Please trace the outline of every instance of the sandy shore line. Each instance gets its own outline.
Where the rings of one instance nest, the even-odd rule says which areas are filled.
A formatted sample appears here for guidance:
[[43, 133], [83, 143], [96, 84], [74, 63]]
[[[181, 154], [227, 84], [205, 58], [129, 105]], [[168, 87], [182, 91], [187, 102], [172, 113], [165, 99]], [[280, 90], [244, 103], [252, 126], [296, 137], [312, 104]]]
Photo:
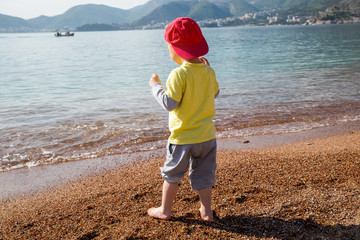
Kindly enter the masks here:
[[[131, 165], [120, 167], [80, 179], [45, 192], [41, 192], [25, 197], [2, 202], [0, 206], [0, 239], [188, 239], [318, 239], [360, 239], [360, 131], [355, 127], [342, 129], [342, 134], [335, 132], [318, 133], [318, 138], [308, 138], [299, 142], [303, 137], [298, 134], [294, 143], [258, 148], [243, 144], [253, 149], [234, 150], [230, 143], [222, 142], [226, 145], [218, 153], [217, 183], [214, 187], [213, 204], [219, 220], [210, 223], [201, 221], [197, 213], [199, 205], [196, 192], [190, 190], [186, 176], [177, 196], [172, 221], [160, 221], [149, 218], [146, 213], [147, 208], [160, 203], [162, 181], [158, 168], [162, 165], [164, 157], [149, 156], [149, 160], [143, 160]], [[233, 142], [244, 140], [236, 138]], [[251, 144], [256, 137], [249, 140]]]

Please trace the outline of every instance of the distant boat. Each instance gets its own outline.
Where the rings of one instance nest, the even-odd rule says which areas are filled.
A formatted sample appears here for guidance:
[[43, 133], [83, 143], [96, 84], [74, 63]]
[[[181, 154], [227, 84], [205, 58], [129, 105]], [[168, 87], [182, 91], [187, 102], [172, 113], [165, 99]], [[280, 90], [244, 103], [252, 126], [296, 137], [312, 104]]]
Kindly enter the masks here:
[[58, 32], [54, 34], [56, 37], [67, 37], [74, 36], [75, 33], [73, 33], [67, 32], [63, 34]]

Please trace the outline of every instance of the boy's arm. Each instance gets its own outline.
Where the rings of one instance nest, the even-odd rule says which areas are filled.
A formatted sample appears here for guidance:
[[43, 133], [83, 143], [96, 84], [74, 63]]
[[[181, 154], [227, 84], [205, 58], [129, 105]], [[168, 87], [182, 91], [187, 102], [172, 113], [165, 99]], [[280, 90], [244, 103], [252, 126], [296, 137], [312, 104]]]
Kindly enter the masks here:
[[152, 88], [152, 93], [155, 98], [162, 107], [169, 112], [177, 108], [179, 103], [168, 96], [166, 95], [165, 91], [162, 86], [161, 83], [156, 83]]
[[177, 108], [179, 103], [168, 96], [166, 94], [163, 88], [160, 80], [158, 76], [159, 75], [153, 74], [149, 82], [149, 84], [152, 89], [152, 93], [160, 105], [166, 110], [170, 112], [171, 111]]

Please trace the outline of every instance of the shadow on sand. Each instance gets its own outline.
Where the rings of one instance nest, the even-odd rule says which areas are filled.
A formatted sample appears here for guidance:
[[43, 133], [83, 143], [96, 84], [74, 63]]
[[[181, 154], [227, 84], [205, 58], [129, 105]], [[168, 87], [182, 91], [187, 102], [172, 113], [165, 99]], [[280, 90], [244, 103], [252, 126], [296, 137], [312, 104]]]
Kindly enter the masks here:
[[194, 225], [200, 225], [209, 228], [217, 229], [241, 235], [254, 237], [267, 238], [273, 238], [282, 240], [295, 239], [307, 239], [336, 240], [340, 239], [353, 240], [360, 240], [360, 226], [354, 225], [345, 226], [341, 225], [324, 225], [318, 224], [309, 219], [305, 220], [301, 219], [292, 219], [288, 221], [276, 218], [268, 217], [260, 217], [240, 215], [234, 215], [232, 216], [226, 216], [213, 222], [206, 222], [201, 220], [191, 219], [187, 217], [182, 217], [174, 218], [173, 221], [176, 221]]

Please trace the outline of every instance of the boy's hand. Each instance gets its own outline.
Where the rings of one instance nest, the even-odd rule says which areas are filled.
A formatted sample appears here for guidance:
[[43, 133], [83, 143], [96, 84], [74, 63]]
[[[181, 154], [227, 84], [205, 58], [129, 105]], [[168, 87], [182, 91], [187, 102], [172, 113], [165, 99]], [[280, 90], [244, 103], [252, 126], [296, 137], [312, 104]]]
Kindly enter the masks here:
[[150, 79], [149, 84], [151, 88], [156, 84], [158, 83], [162, 83], [161, 82], [158, 75], [157, 74], [153, 74], [151, 78]]
[[206, 66], [210, 66], [210, 65], [207, 59], [203, 57], [199, 57], [200, 61], [204, 63], [202, 64], [208, 65]]

